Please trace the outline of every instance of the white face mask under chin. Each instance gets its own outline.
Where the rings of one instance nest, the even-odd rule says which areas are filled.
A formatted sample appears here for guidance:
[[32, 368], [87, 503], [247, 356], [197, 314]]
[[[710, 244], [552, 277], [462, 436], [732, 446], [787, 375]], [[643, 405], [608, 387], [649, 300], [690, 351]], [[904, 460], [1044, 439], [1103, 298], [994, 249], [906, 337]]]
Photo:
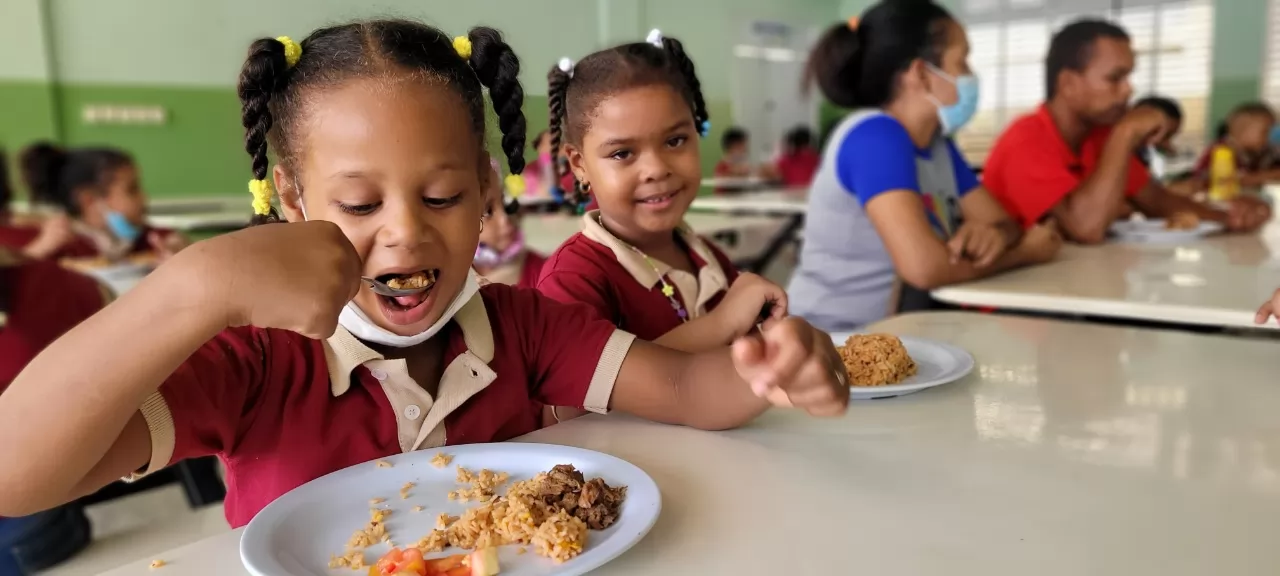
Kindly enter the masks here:
[[468, 276], [459, 292], [439, 319], [425, 331], [412, 336], [403, 336], [392, 333], [376, 325], [358, 306], [354, 301], [348, 303], [340, 313], [339, 324], [350, 333], [361, 340], [382, 345], [402, 348], [416, 345], [428, 340], [440, 331], [478, 292], [479, 286], [476, 273], [469, 269]]

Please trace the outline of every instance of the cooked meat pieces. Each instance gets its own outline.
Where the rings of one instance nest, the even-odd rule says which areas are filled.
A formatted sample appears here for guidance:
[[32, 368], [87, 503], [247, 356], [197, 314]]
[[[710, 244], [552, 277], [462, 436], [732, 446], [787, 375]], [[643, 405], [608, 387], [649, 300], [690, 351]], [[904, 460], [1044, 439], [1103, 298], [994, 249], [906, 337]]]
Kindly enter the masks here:
[[545, 477], [539, 491], [539, 498], [544, 502], [562, 509], [586, 523], [591, 530], [603, 530], [616, 522], [622, 502], [625, 498], [626, 487], [611, 487], [600, 478], [595, 478], [589, 481], [571, 465], [556, 465]]

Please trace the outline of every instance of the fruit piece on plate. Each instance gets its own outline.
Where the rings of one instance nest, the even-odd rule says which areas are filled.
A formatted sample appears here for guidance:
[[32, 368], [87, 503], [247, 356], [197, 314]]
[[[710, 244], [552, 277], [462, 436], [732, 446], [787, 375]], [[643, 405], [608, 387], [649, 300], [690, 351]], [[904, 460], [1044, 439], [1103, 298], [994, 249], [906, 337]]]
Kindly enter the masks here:
[[499, 574], [498, 556], [495, 548], [486, 548], [467, 554], [460, 554], [434, 559], [425, 559], [419, 550], [412, 548], [403, 549], [393, 548], [369, 569], [368, 576], [495, 576]]

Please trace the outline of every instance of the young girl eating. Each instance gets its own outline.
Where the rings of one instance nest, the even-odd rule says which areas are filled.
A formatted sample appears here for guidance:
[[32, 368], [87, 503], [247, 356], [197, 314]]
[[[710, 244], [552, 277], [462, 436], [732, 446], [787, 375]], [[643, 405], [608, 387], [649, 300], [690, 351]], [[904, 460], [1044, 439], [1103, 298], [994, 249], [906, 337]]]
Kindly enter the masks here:
[[479, 241], [475, 254], [473, 265], [478, 274], [491, 282], [534, 289], [546, 258], [525, 246], [524, 234], [520, 226], [522, 218], [518, 203], [505, 201], [502, 179], [498, 178], [501, 169], [494, 160], [492, 164], [494, 177], [489, 187], [485, 210], [486, 218], [480, 232]]
[[768, 318], [776, 320], [786, 315], [787, 296], [781, 288], [755, 275], [737, 273], [725, 255], [690, 229], [682, 220], [699, 189], [701, 173], [697, 139], [709, 120], [694, 67], [678, 39], [664, 38], [655, 30], [646, 42], [629, 44], [598, 52], [575, 64], [565, 59], [548, 74], [553, 148], [563, 143], [580, 192], [592, 195], [599, 207], [584, 214], [584, 231], [570, 238], [547, 260], [537, 289], [556, 300], [589, 304], [599, 316], [642, 339], [688, 351], [724, 346], [755, 328], [768, 304]]
[[[0, 515], [21, 515], [73, 499], [122, 476], [138, 477], [186, 458], [216, 454], [227, 464], [227, 520], [240, 527], [278, 496], [328, 472], [393, 454], [454, 444], [505, 440], [538, 428], [536, 403], [628, 412], [652, 420], [709, 429], [740, 426], [774, 404], [794, 404], [816, 415], [841, 415], [849, 401], [841, 362], [828, 339], [800, 320], [788, 319], [729, 348], [691, 355], [637, 340], [580, 306], [558, 304], [529, 291], [491, 283], [480, 289], [472, 268], [491, 171], [484, 147], [486, 86], [502, 131], [502, 147], [514, 174], [522, 171], [525, 133], [518, 59], [496, 30], [481, 27], [457, 39], [417, 22], [382, 20], [322, 28], [299, 44], [286, 37], [254, 41], [238, 81], [246, 148], [252, 158], [255, 226], [193, 245], [161, 266], [131, 291], [51, 345], [24, 370], [0, 399]], [[410, 295], [382, 296], [371, 287], [375, 284], [413, 287]], [[278, 189], [285, 224], [270, 204]], [[49, 399], [57, 398], [57, 418], [49, 418]], [[269, 171], [269, 148], [277, 163]]]
[[146, 222], [146, 197], [141, 187], [138, 168], [131, 157], [125, 152], [110, 148], [90, 148], [67, 150], [45, 143], [30, 146], [21, 156], [22, 170], [30, 188], [33, 201], [54, 208], [71, 219], [71, 228], [76, 234], [71, 240], [51, 253], [50, 257], [67, 258], [104, 258], [113, 262], [134, 255], [153, 252], [162, 259], [184, 248], [189, 242], [181, 235], [169, 230], [150, 228]]
[[899, 311], [929, 308], [929, 290], [1052, 259], [1061, 244], [1056, 233], [1042, 226], [1025, 233], [982, 186], [950, 138], [977, 111], [978, 82], [968, 65], [969, 44], [963, 27], [943, 8], [932, 1], [900, 2], [885, 0], [868, 9], [861, 18], [833, 26], [821, 37], [810, 57], [808, 73], [830, 102], [854, 111], [834, 129], [809, 195], [809, 209], [799, 265], [789, 288], [795, 312], [827, 331], [852, 331]]

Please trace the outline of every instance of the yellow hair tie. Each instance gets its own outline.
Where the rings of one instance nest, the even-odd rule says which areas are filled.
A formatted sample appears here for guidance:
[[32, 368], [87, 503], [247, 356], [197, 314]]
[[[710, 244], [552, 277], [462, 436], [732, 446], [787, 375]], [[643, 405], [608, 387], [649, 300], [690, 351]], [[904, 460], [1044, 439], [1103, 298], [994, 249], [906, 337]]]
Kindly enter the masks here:
[[271, 184], [268, 180], [262, 179], [249, 180], [249, 190], [254, 198], [252, 204], [255, 215], [270, 215], [271, 205], [272, 189]]
[[302, 47], [288, 36], [281, 36], [276, 38], [277, 41], [284, 45], [285, 58], [288, 67], [291, 68], [295, 66], [301, 57], [302, 51]]
[[468, 37], [464, 36], [458, 36], [453, 39], [453, 46], [458, 55], [465, 60], [469, 60], [472, 54], [472, 43]]
[[505, 187], [512, 197], [519, 197], [526, 191], [526, 184], [524, 179], [521, 175], [515, 174], [509, 174], [504, 179]]

